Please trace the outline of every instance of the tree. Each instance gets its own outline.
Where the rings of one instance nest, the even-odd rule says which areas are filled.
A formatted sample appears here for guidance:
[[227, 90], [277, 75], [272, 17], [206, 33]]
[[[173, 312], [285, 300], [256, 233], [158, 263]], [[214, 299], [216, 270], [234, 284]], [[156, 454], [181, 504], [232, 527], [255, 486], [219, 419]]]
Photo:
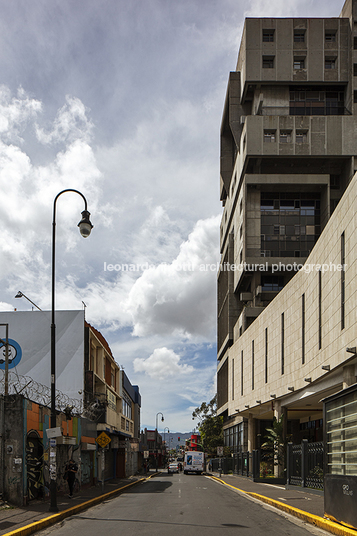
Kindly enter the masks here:
[[215, 395], [213, 399], [209, 403], [203, 402], [200, 407], [196, 408], [192, 413], [192, 417], [199, 419], [198, 428], [204, 450], [209, 456], [217, 456], [217, 447], [223, 445], [223, 416], [217, 416], [217, 396]]
[[284, 418], [283, 414], [278, 421], [274, 416], [272, 427], [266, 430], [265, 442], [261, 446], [262, 451], [266, 452], [265, 458], [273, 462], [274, 466], [278, 467], [278, 475], [284, 470], [285, 466], [285, 458], [286, 442], [284, 439], [284, 427], [283, 422]]

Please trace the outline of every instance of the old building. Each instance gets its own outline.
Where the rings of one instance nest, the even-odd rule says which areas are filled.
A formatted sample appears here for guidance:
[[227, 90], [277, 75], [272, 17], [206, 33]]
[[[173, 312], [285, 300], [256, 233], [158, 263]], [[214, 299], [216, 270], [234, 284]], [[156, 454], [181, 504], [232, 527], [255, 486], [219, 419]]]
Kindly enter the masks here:
[[357, 96], [357, 4], [355, 0], [347, 0], [339, 17], [326, 19], [318, 18], [252, 18], [245, 21], [236, 70], [230, 73], [221, 129], [221, 198], [224, 208], [220, 232], [221, 264], [218, 280], [218, 413], [224, 416], [225, 443], [234, 453], [259, 448], [266, 428], [274, 417], [284, 416], [285, 435], [298, 443], [303, 437], [312, 440], [322, 439], [322, 399], [356, 382], [356, 287], [356, 214]]

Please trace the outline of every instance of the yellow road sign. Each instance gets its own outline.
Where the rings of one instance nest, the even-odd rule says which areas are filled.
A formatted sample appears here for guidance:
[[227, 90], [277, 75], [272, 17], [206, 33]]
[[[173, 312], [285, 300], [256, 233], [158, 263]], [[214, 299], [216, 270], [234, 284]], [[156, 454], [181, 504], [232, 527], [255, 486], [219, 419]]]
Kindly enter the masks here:
[[99, 446], [103, 448], [107, 446], [111, 440], [109, 436], [103, 431], [96, 439], [96, 441], [99, 445]]

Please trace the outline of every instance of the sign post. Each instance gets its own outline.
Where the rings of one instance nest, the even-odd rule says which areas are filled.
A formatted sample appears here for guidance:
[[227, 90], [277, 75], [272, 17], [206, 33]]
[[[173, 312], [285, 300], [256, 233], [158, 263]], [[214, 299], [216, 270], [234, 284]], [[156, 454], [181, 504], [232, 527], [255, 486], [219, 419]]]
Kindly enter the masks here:
[[102, 492], [104, 492], [104, 483], [105, 463], [105, 447], [110, 443], [111, 439], [104, 431], [96, 438], [96, 441], [101, 448], [101, 470], [102, 488]]

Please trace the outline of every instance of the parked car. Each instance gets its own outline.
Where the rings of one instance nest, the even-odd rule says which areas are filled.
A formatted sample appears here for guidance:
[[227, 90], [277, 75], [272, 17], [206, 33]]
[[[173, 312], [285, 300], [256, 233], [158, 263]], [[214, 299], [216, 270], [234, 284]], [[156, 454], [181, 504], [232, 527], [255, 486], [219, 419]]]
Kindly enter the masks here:
[[170, 463], [168, 467], [168, 473], [179, 473], [179, 470], [178, 463], [174, 462], [176, 463]]

